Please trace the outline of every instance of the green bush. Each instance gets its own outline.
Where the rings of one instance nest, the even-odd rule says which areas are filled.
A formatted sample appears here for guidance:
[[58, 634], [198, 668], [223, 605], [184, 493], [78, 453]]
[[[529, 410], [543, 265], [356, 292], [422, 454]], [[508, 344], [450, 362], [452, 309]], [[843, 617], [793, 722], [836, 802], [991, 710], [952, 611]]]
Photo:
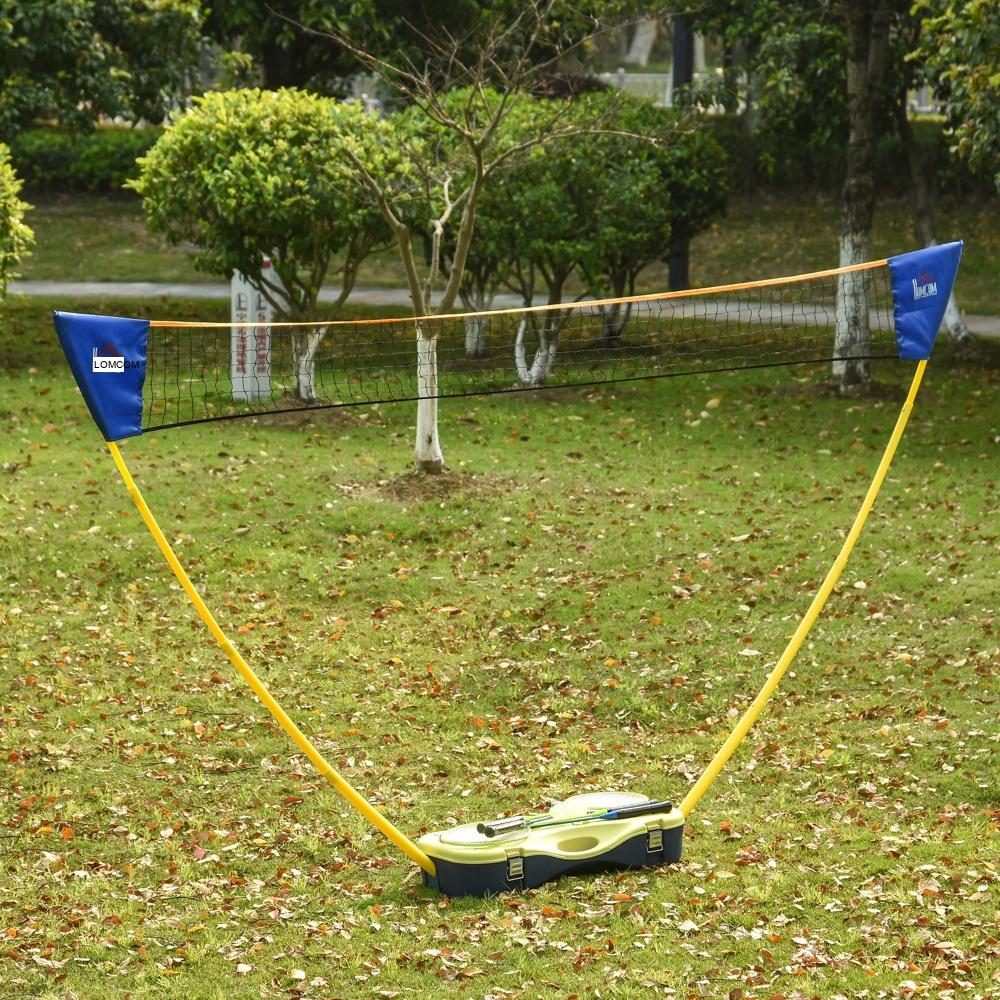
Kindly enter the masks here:
[[7, 282], [13, 275], [13, 271], [34, 241], [33, 231], [23, 222], [24, 213], [31, 207], [19, 198], [22, 184], [11, 164], [7, 147], [0, 143], [0, 302], [5, 297]]
[[[358, 141], [372, 131], [376, 122], [356, 103], [340, 103], [295, 89], [268, 91], [249, 89], [212, 93], [196, 98], [192, 108], [173, 122], [148, 154], [141, 158], [130, 186], [142, 196], [149, 227], [173, 244], [193, 244], [195, 266], [211, 274], [228, 277], [235, 269], [246, 275], [255, 286], [278, 299], [283, 312], [295, 320], [313, 318], [320, 286], [339, 255], [345, 284], [353, 283], [358, 263], [389, 236], [377, 207], [367, 198], [342, 149], [347, 140]], [[270, 255], [281, 286], [261, 270], [264, 252]]]
[[32, 129], [20, 133], [11, 141], [11, 158], [28, 188], [39, 191], [68, 192], [82, 191], [99, 193], [120, 192], [126, 181], [137, 174], [136, 159], [147, 152], [163, 133], [161, 128], [147, 127], [138, 129], [107, 128], [88, 133], [77, 133], [54, 129]]

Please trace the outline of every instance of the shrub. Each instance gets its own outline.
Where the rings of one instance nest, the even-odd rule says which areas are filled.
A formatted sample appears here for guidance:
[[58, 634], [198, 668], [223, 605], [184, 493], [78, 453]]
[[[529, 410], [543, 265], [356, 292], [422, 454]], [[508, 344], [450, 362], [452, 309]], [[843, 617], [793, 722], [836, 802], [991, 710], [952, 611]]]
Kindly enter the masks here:
[[35, 240], [32, 231], [23, 221], [24, 212], [31, 207], [19, 199], [22, 184], [10, 163], [7, 147], [0, 143], [0, 302], [5, 297], [7, 282], [13, 275], [13, 270]]
[[[193, 108], [167, 128], [159, 142], [139, 162], [139, 177], [129, 185], [142, 196], [149, 227], [173, 244], [193, 244], [195, 267], [226, 278], [237, 269], [285, 316], [297, 321], [316, 319], [321, 283], [339, 269], [342, 290], [336, 304], [322, 309], [328, 319], [335, 315], [351, 292], [361, 260], [390, 238], [378, 208], [368, 199], [342, 151], [346, 140], [371, 133], [374, 121], [358, 106], [291, 89], [272, 91], [251, 89], [210, 93], [195, 100]], [[322, 332], [302, 336], [309, 342], [296, 349], [296, 396], [314, 399], [313, 360]], [[263, 254], [270, 256], [274, 268], [264, 273]]]
[[167, 128], [159, 142], [139, 162], [139, 177], [128, 185], [142, 196], [149, 226], [173, 244], [187, 243], [196, 246], [195, 267], [226, 278], [236, 269], [258, 284], [262, 279], [262, 254], [269, 253], [281, 282], [282, 311], [294, 320], [312, 318], [319, 289], [336, 254], [347, 253], [344, 265], [352, 270], [379, 239], [388, 239], [379, 211], [363, 194], [356, 176], [339, 151], [345, 133], [363, 134], [372, 121], [360, 107], [292, 89], [273, 91], [251, 89], [210, 93], [195, 99], [194, 107]]
[[39, 191], [109, 193], [122, 191], [124, 183], [136, 174], [136, 160], [150, 149], [163, 132], [161, 128], [148, 127], [139, 129], [107, 128], [81, 134], [57, 129], [34, 129], [21, 132], [11, 141], [11, 158], [28, 188]]

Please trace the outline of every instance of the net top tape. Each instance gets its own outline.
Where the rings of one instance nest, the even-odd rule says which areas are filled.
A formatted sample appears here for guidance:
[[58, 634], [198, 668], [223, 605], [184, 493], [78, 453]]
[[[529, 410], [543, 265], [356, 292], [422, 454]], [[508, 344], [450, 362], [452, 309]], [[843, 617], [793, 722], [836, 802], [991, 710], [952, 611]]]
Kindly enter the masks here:
[[961, 241], [853, 266], [779, 278], [687, 291], [436, 316], [302, 323], [200, 323], [134, 319], [56, 312], [55, 327], [78, 385], [103, 436], [110, 441], [166, 427], [321, 406], [339, 406], [520, 391], [782, 365], [881, 358], [916, 360], [928, 358], [948, 300], [962, 251]]

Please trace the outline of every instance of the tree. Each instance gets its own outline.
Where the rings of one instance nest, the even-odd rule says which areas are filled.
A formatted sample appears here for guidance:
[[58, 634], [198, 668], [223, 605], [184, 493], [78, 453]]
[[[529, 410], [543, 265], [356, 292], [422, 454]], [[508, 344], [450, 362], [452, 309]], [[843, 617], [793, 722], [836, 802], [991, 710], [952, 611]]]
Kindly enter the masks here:
[[8, 280], [13, 276], [15, 269], [34, 241], [33, 231], [23, 222], [24, 213], [32, 207], [18, 198], [22, 185], [10, 162], [7, 147], [0, 143], [0, 303], [5, 299]]
[[[715, 219], [726, 203], [725, 157], [719, 145], [688, 116], [619, 94], [591, 93], [575, 98], [568, 119], [588, 138], [584, 145], [578, 137], [552, 141], [498, 172], [482, 199], [465, 269], [477, 294], [493, 295], [502, 285], [518, 293], [525, 305], [531, 305], [540, 289], [548, 306], [563, 303], [569, 281], [578, 279], [584, 295], [623, 297], [633, 294], [640, 271], [669, 253], [674, 230], [688, 240]], [[554, 308], [542, 314], [524, 314], [515, 343], [515, 360], [521, 381], [527, 385], [543, 384], [555, 363], [565, 312]], [[628, 306], [602, 309], [602, 345], [616, 347], [629, 317]], [[485, 348], [485, 318], [471, 317], [467, 325], [467, 354], [474, 357]], [[537, 346], [529, 363], [526, 342], [530, 334]], [[523, 97], [522, 117], [536, 106]], [[469, 308], [484, 308], [477, 300]]]
[[[826, 0], [814, 5], [787, 5], [775, 0], [763, 0], [747, 5], [728, 0], [719, 0], [691, 14], [704, 27], [718, 25], [721, 18], [729, 17], [728, 32], [733, 33], [742, 23], [752, 43], [748, 48], [748, 77], [753, 83], [746, 96], [747, 107], [754, 107], [753, 126], [775, 137], [806, 134], [808, 144], [825, 145], [832, 136], [844, 136], [845, 151], [839, 253], [841, 267], [870, 258], [872, 222], [876, 195], [874, 172], [876, 138], [887, 108], [890, 29], [895, 9], [903, 0]], [[841, 276], [837, 284], [835, 344], [838, 355], [863, 355], [870, 340], [866, 282], [851, 273]], [[851, 357], [832, 366], [844, 392], [852, 392], [868, 379], [868, 361]]]
[[72, 128], [88, 128], [102, 116], [161, 122], [174, 102], [187, 91], [200, 46], [201, 8], [196, 0], [0, 0], [0, 136], [10, 135], [35, 118], [53, 118]]
[[[442, 314], [452, 309], [462, 284], [480, 200], [488, 181], [503, 167], [536, 146], [571, 131], [562, 102], [551, 102], [549, 112], [536, 122], [533, 134], [511, 144], [501, 144], [504, 123], [516, 106], [516, 96], [534, 76], [545, 71], [556, 57], [539, 62], [537, 51], [547, 48], [557, 54], [565, 48], [564, 27], [555, 16], [556, 0], [541, 0], [482, 18], [464, 38], [454, 38], [441, 28], [419, 36], [418, 52], [393, 61], [365, 49], [340, 32], [329, 34], [365, 67], [380, 74], [405, 102], [415, 105], [430, 124], [428, 133], [401, 132], [396, 135], [409, 148], [390, 146], [393, 135], [375, 127], [367, 136], [349, 137], [345, 149], [394, 236], [407, 279], [415, 318], [430, 314], [448, 228], [454, 226], [454, 251], [436, 310]], [[436, 334], [432, 324], [416, 323], [418, 399], [415, 457], [418, 471], [433, 473], [445, 469], [438, 431]], [[414, 236], [428, 235], [430, 264], [422, 277], [413, 250]], [[411, 214], [416, 189], [434, 193], [425, 202], [432, 207], [422, 221]], [[434, 134], [442, 130], [451, 136], [450, 141], [437, 141]], [[458, 97], [445, 102], [442, 95], [457, 92]], [[426, 154], [438, 150], [441, 157]]]
[[[553, 307], [565, 301], [571, 279], [581, 285], [576, 300], [592, 294], [603, 297], [629, 295], [638, 272], [670, 250], [670, 199], [659, 140], [674, 138], [675, 122], [656, 117], [655, 109], [641, 101], [610, 93], [585, 94], [574, 101], [569, 117], [579, 133], [587, 135], [586, 144], [573, 137], [549, 143], [500, 176], [495, 193], [498, 217], [487, 217], [485, 231], [507, 251], [507, 262], [502, 279], [530, 307], [541, 286], [544, 304]], [[528, 387], [544, 384], [554, 367], [568, 311], [552, 308], [540, 313], [523, 314], [514, 344], [516, 369], [521, 382]], [[629, 311], [611, 307], [602, 311], [602, 345], [617, 345]], [[529, 362], [529, 340], [535, 345]]]
[[[457, 248], [455, 227], [443, 226], [435, 243], [435, 222], [441, 211], [439, 188], [442, 168], [455, 170], [450, 186], [450, 190], [464, 190], [471, 181], [461, 143], [454, 132], [427, 116], [419, 105], [412, 104], [396, 117], [397, 128], [409, 135], [413, 150], [418, 152], [411, 179], [414, 189], [408, 222], [423, 241], [428, 255], [445, 280], [449, 280]], [[496, 215], [488, 210], [485, 220], [482, 213], [484, 202], [488, 207], [492, 201], [490, 187], [481, 191], [474, 238], [470, 241], [457, 297], [466, 309], [479, 313], [490, 308], [499, 285], [507, 250], [483, 225]], [[525, 140], [524, 124], [535, 103], [528, 95], [514, 95], [511, 111], [498, 126], [497, 147], [506, 148]], [[466, 354], [471, 358], [482, 357], [486, 349], [486, 322], [481, 316], [470, 316], [466, 323]], [[469, 96], [467, 89], [457, 89], [442, 95], [442, 103], [459, 116]], [[499, 95], [492, 91], [490, 98], [497, 101]], [[492, 189], [499, 181], [494, 179]]]
[[[490, 184], [481, 191], [475, 225], [466, 256], [458, 297], [464, 308], [473, 313], [480, 313], [490, 308], [501, 286], [509, 286], [515, 236], [511, 233], [522, 223], [516, 209], [516, 199], [524, 179], [517, 167], [527, 159], [536, 160], [540, 154], [525, 147], [521, 156], [515, 157], [494, 174]], [[533, 143], [539, 125], [551, 112], [546, 103], [538, 100], [528, 93], [513, 94], [510, 111], [500, 124], [496, 141], [497, 150], [505, 150]], [[466, 355], [471, 358], [483, 357], [486, 352], [487, 319], [479, 315], [470, 315], [466, 322]], [[454, 134], [429, 121], [416, 105], [403, 114], [412, 120], [414, 127], [431, 130], [437, 134], [437, 142], [454, 149]], [[441, 249], [441, 265], [444, 277], [450, 277], [456, 250], [456, 233], [453, 227], [444, 231]], [[456, 105], [463, 99], [463, 91], [454, 91], [444, 97], [445, 102]], [[469, 180], [463, 176], [457, 182], [463, 187]], [[551, 155], [554, 143], [549, 143], [546, 152]], [[424, 198], [431, 198], [430, 191], [425, 191]]]
[[[349, 3], [331, 3], [327, 0], [269, 0], [265, 5], [256, 0], [212, 0], [205, 21], [205, 32], [225, 49], [234, 48], [250, 58], [264, 88], [298, 87], [329, 96], [343, 96], [347, 78], [363, 67], [348, 48], [329, 45], [328, 33], [352, 39], [352, 43], [394, 61], [420, 59], [425, 38], [444, 31], [455, 39], [475, 38], [474, 26], [489, 15], [492, 6], [479, 0], [424, 0], [419, 5], [406, 0], [353, 0]], [[468, 51], [462, 50], [463, 58], [468, 58]]]
[[[544, 286], [543, 304], [554, 307], [565, 301], [567, 285], [586, 257], [594, 252], [595, 207], [605, 189], [600, 175], [601, 165], [597, 157], [591, 155], [592, 135], [585, 145], [568, 137], [533, 151], [529, 157], [503, 177], [506, 194], [502, 208], [507, 235], [503, 241], [510, 256], [504, 283], [518, 294], [526, 306], [534, 305], [537, 286]], [[541, 313], [525, 313], [520, 320], [515, 341], [515, 363], [520, 381], [527, 387], [543, 385], [555, 364], [561, 331], [567, 315], [562, 309], [550, 309]], [[530, 365], [527, 359], [527, 339], [530, 334], [536, 345]], [[588, 294], [584, 287], [576, 299]]]
[[[902, 25], [894, 44], [896, 73], [895, 124], [905, 153], [912, 192], [911, 202], [914, 230], [919, 245], [928, 246], [937, 244], [935, 174], [933, 168], [926, 163], [926, 157], [916, 139], [910, 119], [908, 104], [908, 92], [918, 84], [928, 82], [933, 73], [929, 65], [909, 57], [919, 44], [925, 24], [918, 17], [911, 17]], [[962, 354], [971, 358], [978, 353], [977, 343], [969, 328], [962, 318], [955, 293], [952, 288], [946, 307], [943, 323], [952, 344]]]
[[[149, 226], [173, 244], [195, 244], [194, 261], [199, 269], [228, 278], [235, 269], [245, 274], [284, 318], [297, 321], [335, 318], [352, 291], [360, 263], [377, 247], [388, 245], [389, 237], [380, 215], [363, 196], [356, 176], [344, 157], [344, 143], [369, 133], [373, 120], [358, 106], [292, 90], [264, 91], [255, 90], [210, 93], [196, 100], [194, 107], [166, 129], [161, 139], [139, 163], [141, 176], [129, 185], [142, 196]], [[294, 335], [295, 395], [306, 402], [315, 399], [314, 358], [326, 329]], [[337, 302], [321, 310], [317, 295], [337, 260], [341, 287]], [[270, 255], [277, 281], [263, 267], [263, 254]]]
[[967, 161], [973, 170], [991, 173], [996, 187], [1000, 192], [1000, 72], [996, 69], [1000, 50], [1000, 7], [988, 0], [962, 0], [946, 3], [941, 0], [916, 0], [913, 13], [922, 20], [921, 41], [910, 57], [924, 63], [926, 75], [936, 83], [938, 91], [943, 95], [951, 126], [954, 152]]
[[257, 0], [213, 0], [205, 16], [204, 31], [224, 49], [234, 49], [243, 54], [251, 64], [253, 73], [265, 89], [300, 88], [330, 96], [340, 92], [343, 78], [353, 70], [354, 62], [332, 47], [297, 29], [294, 22], [305, 22], [320, 30], [361, 30], [365, 23], [381, 28], [383, 22], [376, 17], [373, 0], [355, 0], [350, 4], [332, 4], [323, 0], [272, 0], [265, 6]]
[[[704, 30], [726, 30], [731, 38], [745, 32], [753, 41], [745, 53], [748, 59], [747, 74], [754, 83], [755, 128], [771, 147], [813, 148], [826, 155], [839, 144], [844, 148], [840, 264], [857, 263], [871, 256], [871, 228], [876, 196], [875, 148], [878, 137], [896, 127], [907, 155], [916, 237], [921, 244], [935, 243], [932, 210], [934, 177], [928, 174], [913, 140], [906, 111], [906, 91], [921, 75], [925, 48], [917, 58], [906, 59], [920, 33], [919, 5], [913, 11], [904, 0], [828, 0], [812, 5], [790, 5], [771, 0], [745, 4], [736, 0], [710, 0], [691, 12]], [[866, 282], [846, 274], [838, 283], [836, 343], [843, 352], [864, 353], [869, 340]], [[863, 387], [869, 378], [868, 363], [860, 359], [833, 363], [844, 393]], [[945, 328], [953, 344], [967, 351], [974, 342], [952, 295], [945, 317]], [[981, 59], [988, 64], [989, 37], [984, 28], [978, 35], [970, 30], [970, 45], [982, 37]], [[984, 25], [988, 17], [977, 9]]]
[[[634, 294], [637, 276], [654, 261], [670, 258], [678, 242], [685, 244], [719, 217], [725, 207], [728, 189], [724, 151], [693, 116], [671, 109], [657, 108], [647, 102], [630, 98], [616, 100], [613, 107], [607, 107], [609, 96], [597, 94], [581, 100], [588, 113], [610, 121], [620, 133], [645, 136], [649, 142], [624, 146], [619, 134], [597, 134], [588, 145], [588, 158], [596, 168], [599, 191], [594, 203], [590, 249], [579, 262], [590, 292], [599, 296], [626, 297]], [[602, 313], [602, 345], [616, 347], [628, 318], [628, 310], [613, 305]]]
[[[848, 130], [845, 179], [842, 191], [842, 210], [839, 261], [841, 268], [871, 259], [871, 235], [876, 197], [875, 176], [875, 155], [879, 121], [887, 106], [890, 33], [896, 0], [844, 0], [847, 48], [846, 75]], [[835, 352], [846, 359], [834, 362], [834, 373], [840, 377], [840, 392], [851, 393], [869, 380], [869, 361], [850, 356], [867, 353], [870, 344], [869, 309], [866, 280], [854, 273], [839, 275], [837, 286]]]

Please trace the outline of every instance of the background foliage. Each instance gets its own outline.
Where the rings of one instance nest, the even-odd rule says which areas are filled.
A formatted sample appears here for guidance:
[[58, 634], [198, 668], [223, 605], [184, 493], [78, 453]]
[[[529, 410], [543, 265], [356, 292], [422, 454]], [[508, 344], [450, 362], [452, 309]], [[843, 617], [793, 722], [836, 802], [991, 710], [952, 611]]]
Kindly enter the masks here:
[[135, 176], [137, 171], [136, 160], [153, 146], [162, 134], [162, 129], [154, 127], [132, 128], [110, 128], [104, 127], [89, 131], [47, 128], [22, 130], [13, 137], [10, 144], [12, 159], [29, 189], [50, 192], [122, 193], [126, 182]]
[[38, 118], [52, 119], [77, 129], [87, 129], [101, 117], [158, 123], [193, 86], [201, 43], [201, 4], [196, 0], [0, 0], [0, 138], [9, 137]]
[[987, 0], [967, 0], [963, 3], [942, 3], [937, 0], [918, 0], [913, 9], [926, 18], [920, 49], [910, 57], [925, 60], [930, 74], [937, 78], [942, 89], [952, 128], [955, 151], [975, 170], [990, 175], [1000, 192], [1000, 70], [997, 63], [1000, 50], [1000, 7]]

